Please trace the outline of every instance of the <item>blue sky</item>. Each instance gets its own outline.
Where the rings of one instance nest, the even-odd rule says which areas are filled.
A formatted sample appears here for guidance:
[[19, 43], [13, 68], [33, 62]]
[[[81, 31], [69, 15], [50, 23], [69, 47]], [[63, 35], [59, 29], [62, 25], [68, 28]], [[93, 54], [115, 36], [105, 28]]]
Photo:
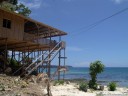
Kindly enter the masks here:
[[67, 65], [86, 67], [88, 67], [90, 63], [96, 60], [100, 60], [108, 67], [128, 67], [128, 11], [126, 11], [110, 19], [109, 19], [90, 30], [88, 32], [87, 30], [87, 26], [94, 23], [115, 13], [127, 7], [128, 7], [128, 0], [23, 0], [19, 0], [27, 6], [32, 10], [32, 13], [30, 17], [36, 20], [44, 23], [59, 29], [68, 33], [68, 35], [63, 37], [63, 38], [67, 43], [66, 54], [68, 58], [66, 62]]

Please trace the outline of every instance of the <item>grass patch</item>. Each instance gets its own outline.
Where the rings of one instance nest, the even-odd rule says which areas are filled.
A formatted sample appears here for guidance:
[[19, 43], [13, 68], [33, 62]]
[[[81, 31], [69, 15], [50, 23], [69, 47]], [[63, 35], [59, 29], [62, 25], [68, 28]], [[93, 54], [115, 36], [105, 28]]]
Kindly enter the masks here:
[[55, 81], [53, 85], [55, 86], [58, 85], [64, 85], [64, 80], [58, 80], [60, 81]]

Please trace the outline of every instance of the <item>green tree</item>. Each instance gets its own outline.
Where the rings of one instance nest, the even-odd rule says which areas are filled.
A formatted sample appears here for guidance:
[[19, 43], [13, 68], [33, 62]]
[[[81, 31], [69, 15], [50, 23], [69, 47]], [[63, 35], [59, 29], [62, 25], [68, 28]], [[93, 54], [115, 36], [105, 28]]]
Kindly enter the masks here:
[[92, 62], [90, 65], [90, 69], [89, 67], [91, 79], [89, 82], [89, 87], [95, 89], [97, 89], [97, 74], [102, 73], [104, 70], [104, 63], [103, 65], [101, 61], [94, 61], [96, 62]]
[[15, 7], [10, 3], [5, 1], [0, 3], [0, 7], [6, 9], [10, 11], [14, 11], [15, 9]]
[[27, 17], [31, 14], [31, 10], [23, 4], [22, 3], [18, 4], [18, 0], [2, 0], [4, 1], [0, 2], [0, 7], [1, 7], [10, 11], [17, 12], [17, 13]]
[[18, 0], [9, 0], [9, 4], [10, 3], [14, 5], [17, 5], [18, 4]]
[[27, 17], [31, 14], [31, 10], [27, 7], [25, 7], [25, 5], [21, 3], [20, 4], [16, 6], [16, 10], [18, 13]]
[[1, 7], [10, 11], [15, 11], [16, 7], [16, 6], [18, 3], [18, 1], [16, 0], [2, 0], [0, 3], [0, 7]]

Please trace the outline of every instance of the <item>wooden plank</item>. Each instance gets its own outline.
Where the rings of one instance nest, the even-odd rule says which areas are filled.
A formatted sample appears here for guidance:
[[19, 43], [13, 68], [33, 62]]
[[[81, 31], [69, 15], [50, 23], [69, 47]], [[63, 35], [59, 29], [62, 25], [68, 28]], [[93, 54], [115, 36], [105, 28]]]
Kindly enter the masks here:
[[0, 38], [1, 41], [8, 39], [6, 38]]
[[[39, 48], [44, 51], [49, 49], [49, 47], [45, 47], [41, 46], [37, 47], [39, 46], [32, 46], [34, 47], [29, 47], [29, 52], [33, 50], [38, 50]], [[24, 51], [23, 48], [17, 48], [19, 49], [14, 49], [20, 51]], [[27, 46], [25, 49], [26, 53], [28, 50]]]
[[67, 59], [67, 57], [59, 57], [57, 58], [63, 59]]
[[[24, 48], [28, 47], [26, 48], [33, 46], [38, 46], [40, 44], [35, 44], [31, 45], [25, 45], [27, 46], [24, 45], [16, 47], [11, 48], [11, 49], [15, 49], [13, 50], [20, 48]], [[11, 47], [7, 47], [9, 48]]]
[[[17, 42], [15, 43], [7, 44], [7, 45], [10, 50], [10, 47], [13, 48], [19, 45], [27, 43], [28, 42]], [[4, 46], [4, 45], [2, 45], [0, 46], [3, 50]]]
[[[17, 16], [8, 12], [4, 11], [1, 11], [0, 9], [0, 13], [2, 13], [2, 15], [0, 15], [0, 31], [0, 37], [3, 37], [15, 40], [23, 40], [24, 26], [24, 19]], [[10, 28], [6, 28], [2, 26], [1, 25], [3, 25], [2, 22], [3, 24], [3, 19], [6, 19], [11, 21], [11, 28], [9, 29]]]

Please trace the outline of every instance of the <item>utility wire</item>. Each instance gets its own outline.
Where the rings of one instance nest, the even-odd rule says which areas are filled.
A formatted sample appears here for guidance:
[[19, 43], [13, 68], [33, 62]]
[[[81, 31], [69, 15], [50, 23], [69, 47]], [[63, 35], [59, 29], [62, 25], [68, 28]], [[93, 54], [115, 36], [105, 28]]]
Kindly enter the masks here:
[[80, 30], [85, 29], [85, 31], [79, 32], [75, 32], [77, 33], [71, 35], [78, 35], [79, 33], [86, 32], [92, 29], [105, 21], [111, 18], [124, 12], [128, 10], [128, 6], [127, 8], [125, 8], [113, 14], [112, 15], [98, 21], [85, 27], [80, 29]]

